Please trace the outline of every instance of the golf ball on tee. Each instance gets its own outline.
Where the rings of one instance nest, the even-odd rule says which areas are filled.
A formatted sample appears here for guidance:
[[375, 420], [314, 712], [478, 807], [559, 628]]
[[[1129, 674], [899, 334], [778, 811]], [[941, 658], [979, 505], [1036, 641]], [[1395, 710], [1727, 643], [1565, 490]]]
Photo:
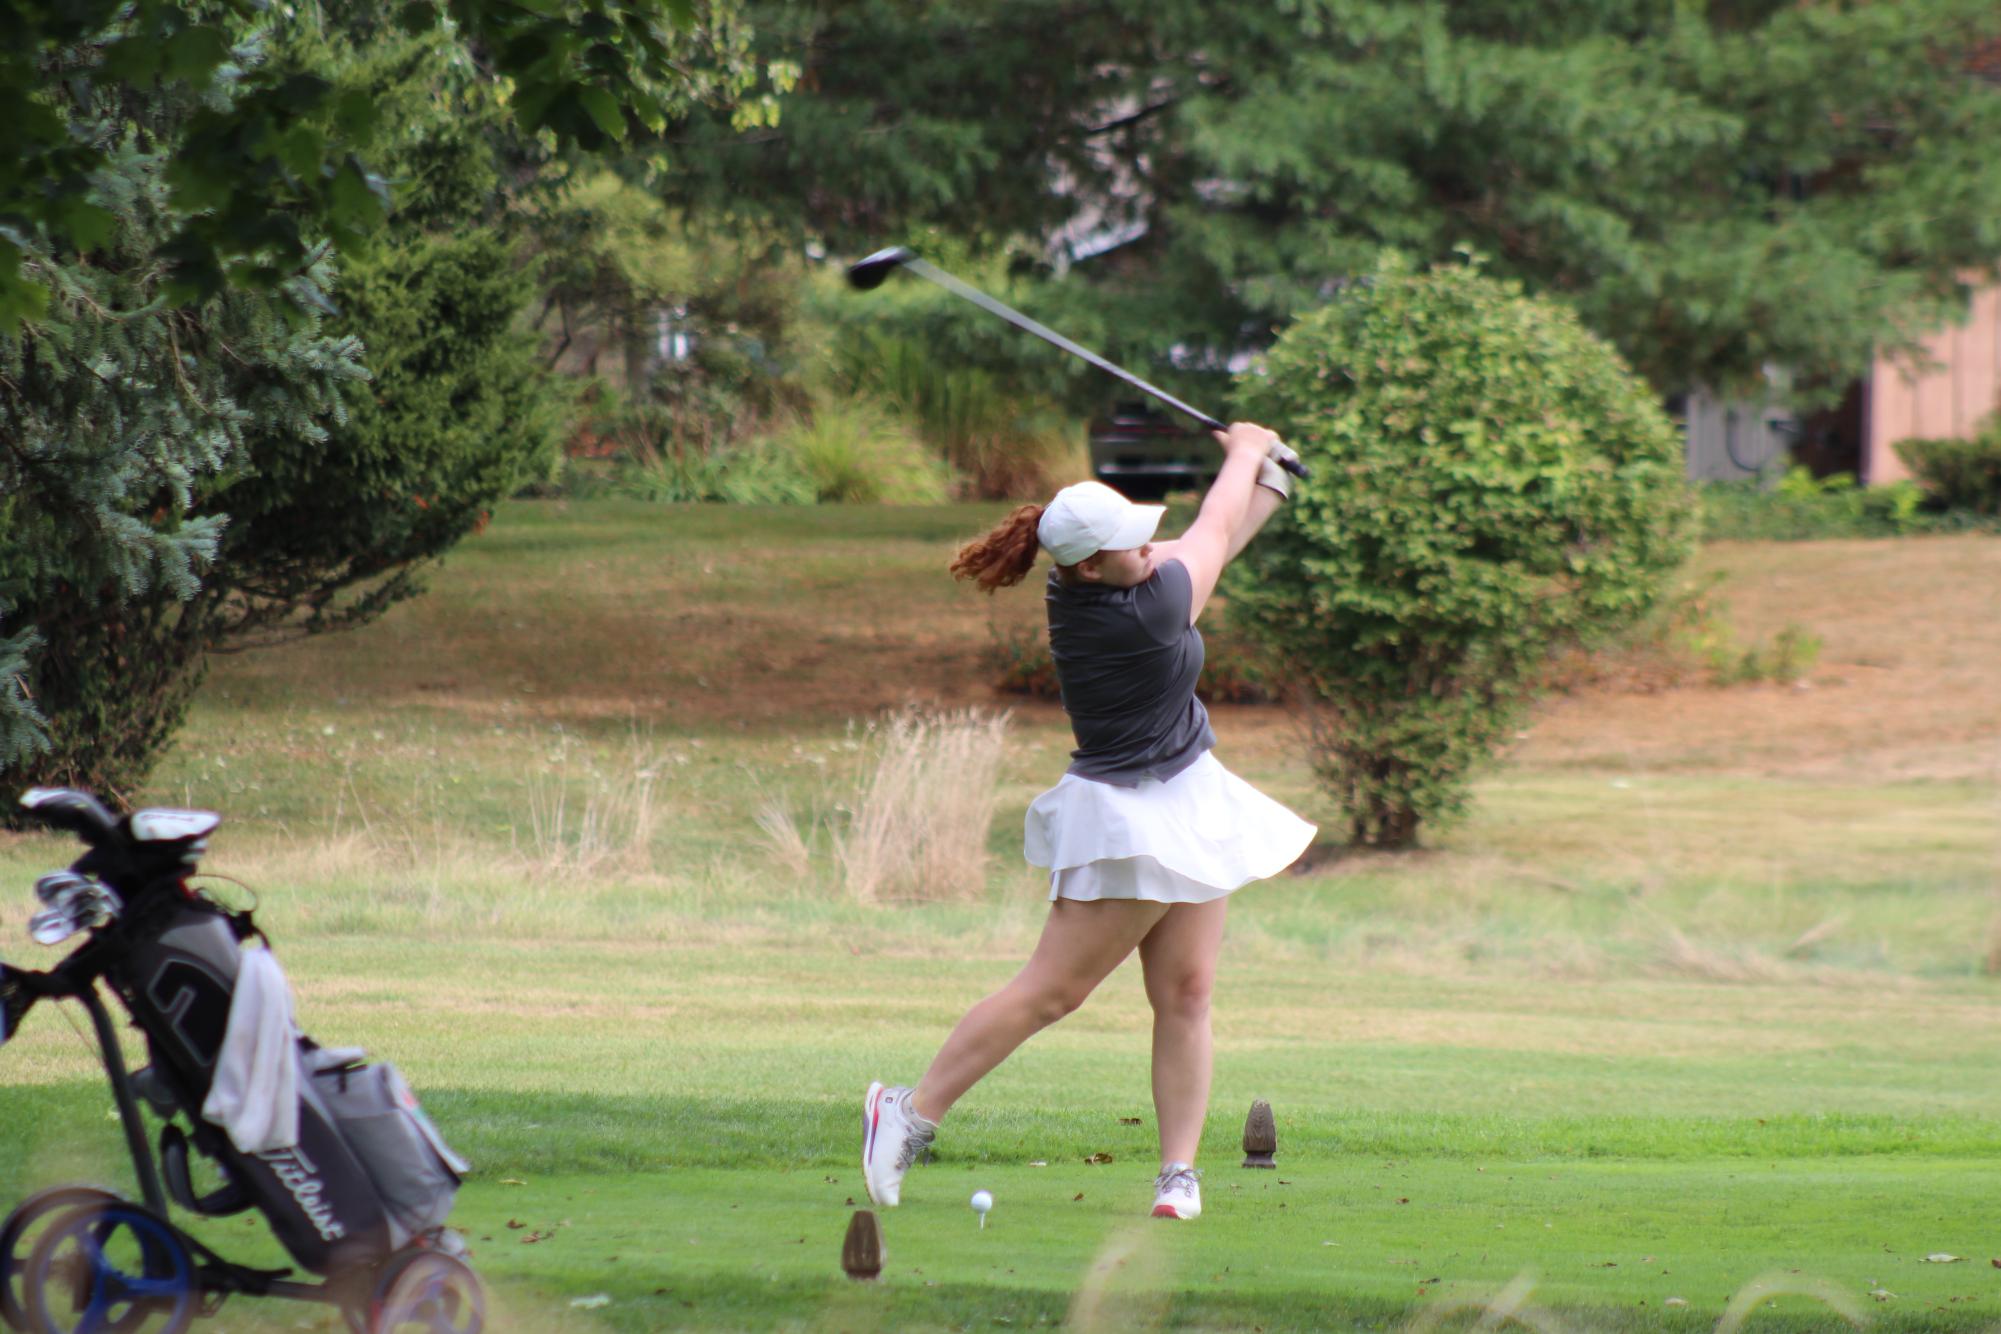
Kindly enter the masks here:
[[972, 1209], [984, 1216], [993, 1206], [993, 1196], [989, 1191], [982, 1189], [973, 1193], [970, 1202]]

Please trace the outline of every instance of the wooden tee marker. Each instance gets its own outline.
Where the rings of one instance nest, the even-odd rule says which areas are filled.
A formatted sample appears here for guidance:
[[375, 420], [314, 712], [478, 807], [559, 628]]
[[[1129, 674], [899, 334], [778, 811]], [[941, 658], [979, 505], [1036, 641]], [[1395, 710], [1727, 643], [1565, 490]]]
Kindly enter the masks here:
[[842, 1248], [841, 1262], [843, 1270], [853, 1280], [872, 1280], [878, 1277], [883, 1265], [883, 1247], [880, 1226], [875, 1214], [869, 1210], [858, 1210], [853, 1214]]
[[1275, 1169], [1276, 1134], [1274, 1117], [1270, 1103], [1263, 1099], [1256, 1099], [1252, 1104], [1244, 1127], [1243, 1144], [1246, 1156], [1242, 1166], [1247, 1168]]

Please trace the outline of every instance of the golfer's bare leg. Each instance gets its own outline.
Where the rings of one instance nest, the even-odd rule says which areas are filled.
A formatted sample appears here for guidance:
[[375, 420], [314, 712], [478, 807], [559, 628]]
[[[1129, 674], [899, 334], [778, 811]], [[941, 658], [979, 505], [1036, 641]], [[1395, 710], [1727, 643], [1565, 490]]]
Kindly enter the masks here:
[[1162, 1162], [1194, 1163], [1208, 1104], [1212, 1072], [1211, 997], [1227, 912], [1227, 897], [1201, 904], [1173, 905], [1139, 945], [1148, 999], [1153, 1009], [1152, 1083], [1160, 1137]]
[[1056, 900], [1032, 956], [1017, 975], [999, 990], [973, 1006], [953, 1030], [913, 1093], [911, 1104], [920, 1115], [936, 1122], [974, 1084], [1036, 1032], [1075, 1010], [1113, 969], [1130, 954], [1167, 911], [1167, 905], [1133, 900], [1086, 902]]

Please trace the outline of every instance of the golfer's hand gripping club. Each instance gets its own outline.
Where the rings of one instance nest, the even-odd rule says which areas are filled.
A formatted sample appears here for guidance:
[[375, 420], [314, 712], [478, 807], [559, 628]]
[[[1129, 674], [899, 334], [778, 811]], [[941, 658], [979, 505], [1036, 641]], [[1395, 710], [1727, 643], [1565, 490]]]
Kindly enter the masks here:
[[1248, 454], [1255, 458], [1258, 464], [1256, 483], [1284, 499], [1290, 496], [1291, 481], [1282, 465], [1282, 460], [1289, 456], [1297, 458], [1275, 433], [1264, 427], [1248, 422], [1235, 422], [1225, 429], [1213, 432], [1214, 437], [1227, 455]]
[[[1186, 415], [1214, 432], [1227, 432], [1226, 424], [1177, 398], [921, 259], [910, 248], [897, 246], [880, 250], [849, 266], [847, 277], [852, 287], [864, 291], [876, 288], [899, 268], [907, 269], [1039, 338], [1079, 358]], [[1310, 475], [1294, 452], [1280, 444], [1283, 455], [1273, 450], [1272, 457], [1287, 471], [1304, 480]]]

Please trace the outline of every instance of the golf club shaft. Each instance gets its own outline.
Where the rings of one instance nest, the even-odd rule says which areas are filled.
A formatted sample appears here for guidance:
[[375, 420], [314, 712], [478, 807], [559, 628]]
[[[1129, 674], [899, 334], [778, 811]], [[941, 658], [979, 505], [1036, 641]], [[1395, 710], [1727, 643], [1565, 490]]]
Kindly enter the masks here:
[[905, 261], [904, 266], [1026, 331], [1074, 355], [1185, 414], [1212, 430], [1226, 430], [1225, 424], [1118, 366], [918, 257]]
[[[1224, 423], [1085, 348], [918, 257], [910, 256], [901, 265], [1031, 334], [1075, 356], [1186, 415], [1212, 431], [1226, 431]], [[1289, 460], [1281, 460], [1281, 466], [1303, 478], [1307, 475], [1301, 465]]]

